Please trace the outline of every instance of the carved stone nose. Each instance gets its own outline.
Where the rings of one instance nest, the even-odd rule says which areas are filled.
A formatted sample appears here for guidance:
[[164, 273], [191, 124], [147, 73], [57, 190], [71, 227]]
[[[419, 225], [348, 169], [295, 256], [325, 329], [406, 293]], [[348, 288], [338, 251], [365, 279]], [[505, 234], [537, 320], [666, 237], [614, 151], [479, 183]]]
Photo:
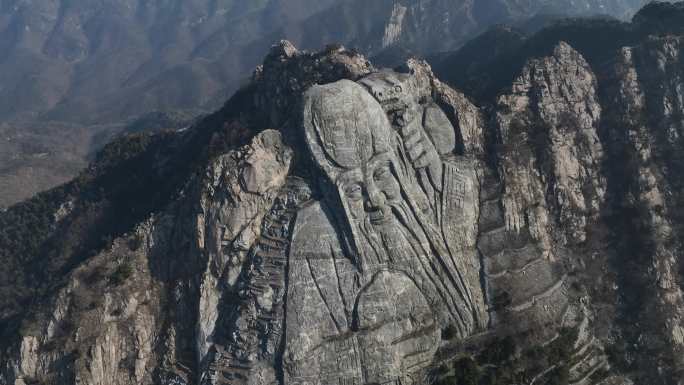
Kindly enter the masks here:
[[383, 193], [378, 189], [373, 186], [369, 186], [367, 192], [368, 196], [365, 202], [365, 209], [368, 211], [373, 211], [385, 205], [385, 197]]

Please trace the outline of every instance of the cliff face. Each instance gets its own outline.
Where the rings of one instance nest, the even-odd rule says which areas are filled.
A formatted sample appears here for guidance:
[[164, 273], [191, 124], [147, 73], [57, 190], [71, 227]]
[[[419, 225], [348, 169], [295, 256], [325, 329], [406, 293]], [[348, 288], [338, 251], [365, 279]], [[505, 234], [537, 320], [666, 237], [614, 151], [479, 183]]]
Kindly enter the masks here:
[[[678, 181], [681, 168], [680, 137], [682, 126], [682, 69], [681, 65], [682, 49], [678, 36], [650, 37], [640, 46], [621, 49], [614, 62], [610, 77], [611, 87], [606, 90], [605, 99], [610, 100], [613, 107], [606, 123], [606, 137], [611, 143], [615, 156], [622, 161], [623, 169], [617, 169], [612, 165], [616, 187], [613, 204], [614, 215], [628, 219], [631, 223], [619, 227], [624, 233], [620, 235], [622, 240], [633, 248], [619, 250], [623, 254], [614, 258], [627, 263], [623, 280], [616, 290], [623, 301], [621, 312], [629, 319], [649, 326], [647, 330], [637, 331], [633, 328], [626, 328], [631, 338], [638, 338], [635, 351], [651, 351], [656, 354], [635, 365], [657, 373], [670, 369], [674, 371], [674, 378], [681, 377], [682, 364], [681, 277], [680, 257], [681, 249], [680, 223], [681, 201], [681, 188]], [[642, 290], [639, 298], [628, 297], [635, 290]], [[629, 236], [638, 237], [631, 242], [624, 241]]]
[[[316, 53], [302, 52], [286, 41], [274, 46], [249, 83], [219, 111], [186, 130], [173, 133], [134, 135], [107, 146], [90, 169], [72, 183], [0, 214], [4, 231], [0, 239], [0, 294], [0, 384], [425, 384], [473, 377], [485, 383], [678, 384], [682, 376], [684, 340], [681, 251], [684, 104], [681, 37], [653, 36], [615, 52], [599, 68], [562, 40], [548, 54], [529, 58], [489, 108], [480, 108], [461, 93], [436, 78], [427, 62], [411, 59], [395, 70], [378, 70], [360, 54], [336, 46]], [[464, 365], [480, 366], [475, 372], [463, 370]]]

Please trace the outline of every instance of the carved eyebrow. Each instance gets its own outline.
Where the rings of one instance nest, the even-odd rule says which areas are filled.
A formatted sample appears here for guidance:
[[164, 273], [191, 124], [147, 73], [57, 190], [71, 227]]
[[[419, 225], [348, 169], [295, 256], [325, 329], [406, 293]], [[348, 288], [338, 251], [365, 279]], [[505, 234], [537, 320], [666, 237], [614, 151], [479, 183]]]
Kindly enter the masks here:
[[357, 167], [352, 169], [344, 171], [343, 173], [339, 175], [336, 181], [336, 186], [341, 187], [351, 182], [357, 183], [363, 181], [363, 174], [361, 168]]
[[[335, 183], [338, 187], [342, 187], [347, 184], [351, 182], [357, 183], [359, 182], [363, 182], [364, 178], [363, 172], [360, 166], [355, 168], [347, 170], [341, 173], [336, 179]], [[378, 164], [391, 159], [390, 151], [384, 151], [377, 154], [372, 157], [366, 162], [368, 166], [375, 166]]]
[[368, 162], [369, 165], [374, 165], [378, 163], [381, 163], [390, 159], [390, 152], [388, 151], [384, 151], [382, 152], [377, 154], [372, 157], [371, 158]]

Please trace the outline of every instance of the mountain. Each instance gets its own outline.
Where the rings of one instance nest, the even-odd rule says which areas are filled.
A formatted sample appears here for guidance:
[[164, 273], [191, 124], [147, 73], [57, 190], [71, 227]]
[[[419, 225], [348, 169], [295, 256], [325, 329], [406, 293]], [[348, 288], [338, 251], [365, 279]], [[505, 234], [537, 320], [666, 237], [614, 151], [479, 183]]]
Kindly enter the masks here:
[[1, 63], [0, 94], [4, 102], [0, 114], [2, 119], [39, 117], [52, 120], [105, 123], [153, 110], [178, 109], [199, 109], [216, 106], [248, 75], [272, 43], [280, 38], [287, 38], [304, 47], [318, 47], [335, 41], [357, 47], [371, 54], [399, 42], [421, 53], [456, 48], [476, 32], [496, 23], [525, 19], [540, 12], [556, 12], [564, 15], [602, 13], [624, 16], [634, 11], [641, 3], [636, 1], [587, 2], [583, 4], [536, 2], [517, 4], [501, 1], [455, 4], [451, 1], [367, 2], [343, 1], [280, 0], [245, 2], [197, 0], [187, 1], [61, 1], [38, 4], [6, 0], [0, 6], [1, 50], [6, 53]]
[[[258, 0], [249, 1], [215, 0], [95, 0], [32, 2], [20, 0], [1, 0], [0, 6], [0, 87], [0, 121], [7, 125], [8, 144], [0, 143], [0, 154], [16, 161], [0, 172], [0, 185], [4, 186], [0, 205], [7, 206], [42, 190], [67, 180], [82, 168], [104, 138], [110, 138], [140, 116], [157, 111], [162, 113], [203, 114], [214, 110], [246, 80], [274, 42], [286, 38], [305, 49], [316, 49], [330, 43], [340, 43], [357, 48], [370, 56], [383, 56], [376, 62], [392, 65], [411, 55], [453, 50], [494, 23], [519, 22], [538, 14], [582, 15], [599, 13], [628, 18], [644, 0], [516, 1], [387, 0], [373, 1], [347, 0]], [[35, 153], [20, 149], [37, 145], [52, 149]]]
[[682, 33], [682, 28], [677, 24], [681, 11], [681, 3], [650, 3], [636, 13], [631, 23], [609, 18], [599, 17], [576, 19], [558, 19], [542, 26], [540, 30], [532, 29], [536, 32], [529, 35], [529, 26], [514, 27], [498, 26], [478, 36], [456, 51], [442, 54], [431, 59], [435, 72], [447, 82], [463, 90], [483, 104], [493, 104], [496, 95], [509, 85], [529, 57], [549, 54], [559, 40], [566, 41], [580, 50], [585, 58], [595, 67], [602, 67], [612, 60], [614, 52], [622, 47], [638, 45], [646, 34]]
[[84, 167], [94, 151], [141, 116], [154, 113], [193, 115], [202, 114], [218, 107], [249, 73], [254, 65], [250, 57], [207, 55], [217, 49], [229, 52], [284, 24], [296, 22], [332, 4], [322, 0], [241, 2], [205, 0], [189, 1], [66, 1], [32, 2], [4, 0], [0, 3], [0, 85], [0, 120], [4, 139], [0, 147], [0, 157], [7, 159], [0, 171], [0, 206], [7, 206], [41, 191], [68, 181]]
[[292, 1], [285, 4], [281, 1], [244, 2], [196, 0], [190, 1], [95, 1], [61, 1], [37, 4], [20, 1], [3, 1], [1, 9], [2, 51], [7, 53], [2, 62], [2, 93], [4, 102], [0, 114], [1, 118], [41, 117], [46, 119], [85, 122], [117, 121], [154, 109], [198, 109], [226, 98], [222, 92], [226, 85], [246, 75], [248, 70], [244, 65], [237, 70], [228, 62], [216, 63], [217, 57], [207, 57], [207, 46], [219, 43], [224, 53], [284, 24], [300, 20], [332, 3], [324, 1]]
[[[75, 180], [6, 209], [0, 217], [0, 384], [329, 384], [333, 383], [492, 384], [682, 384], [684, 369], [682, 234], [684, 203], [682, 180], [684, 5], [657, 2], [642, 9], [631, 23], [579, 18], [554, 27], [564, 40], [544, 29], [530, 37], [503, 27], [480, 38], [496, 45], [499, 36], [530, 56], [512, 63], [504, 43], [489, 56], [468, 45], [455, 58], [469, 51], [487, 66], [468, 68], [468, 77], [480, 77], [498, 61], [507, 76], [493, 77], [472, 98], [439, 80], [426, 61], [411, 58], [393, 70], [378, 69], [359, 52], [335, 45], [316, 52], [301, 51], [285, 40], [274, 46], [249, 81], [218, 110], [183, 129], [131, 132], [106, 145]], [[445, 65], [440, 71], [459, 82], [462, 67], [452, 74]]]

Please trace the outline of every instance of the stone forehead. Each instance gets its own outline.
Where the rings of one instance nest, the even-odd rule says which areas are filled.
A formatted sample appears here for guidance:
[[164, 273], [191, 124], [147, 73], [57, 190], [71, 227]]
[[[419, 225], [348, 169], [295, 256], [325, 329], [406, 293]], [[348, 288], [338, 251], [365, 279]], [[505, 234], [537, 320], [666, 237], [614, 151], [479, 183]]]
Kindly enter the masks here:
[[313, 86], [304, 94], [304, 125], [307, 143], [317, 162], [325, 168], [329, 167], [349, 169], [359, 167], [370, 159], [374, 153], [388, 150], [391, 134], [391, 127], [382, 107], [363, 87], [349, 80], [341, 80], [334, 83]]

